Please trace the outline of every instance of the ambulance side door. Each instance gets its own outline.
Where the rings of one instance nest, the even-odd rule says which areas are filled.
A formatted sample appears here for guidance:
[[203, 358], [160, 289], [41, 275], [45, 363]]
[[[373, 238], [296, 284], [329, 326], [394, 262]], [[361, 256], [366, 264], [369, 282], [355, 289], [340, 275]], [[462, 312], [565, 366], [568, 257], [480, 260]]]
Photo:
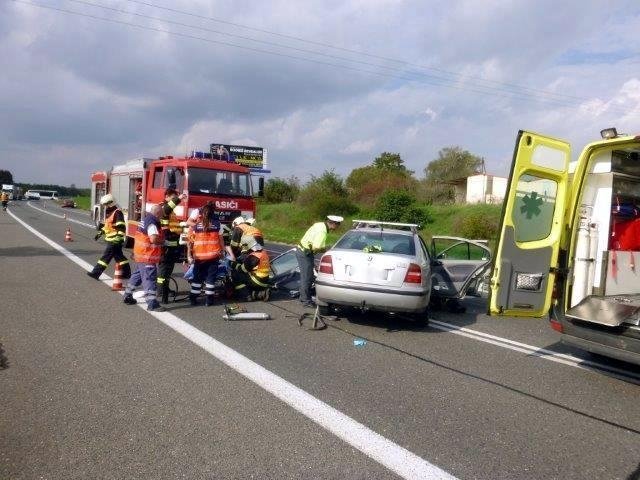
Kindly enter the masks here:
[[569, 197], [568, 172], [571, 148], [567, 142], [525, 131], [520, 131], [517, 138], [512, 167], [505, 199], [499, 241], [494, 258], [489, 309], [490, 315], [542, 317], [549, 310], [557, 263], [560, 239], [562, 233], [566, 203]]

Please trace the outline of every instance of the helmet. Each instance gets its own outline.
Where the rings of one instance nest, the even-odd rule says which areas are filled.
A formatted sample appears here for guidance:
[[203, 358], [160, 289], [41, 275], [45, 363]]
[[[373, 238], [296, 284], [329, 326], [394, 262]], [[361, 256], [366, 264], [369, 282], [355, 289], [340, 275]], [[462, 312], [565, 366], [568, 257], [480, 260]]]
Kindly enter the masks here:
[[110, 204], [114, 204], [115, 202], [114, 198], [113, 198], [112, 194], [107, 194], [103, 196], [102, 196], [100, 200], [100, 204], [105, 206], [109, 206]]
[[250, 225], [254, 225], [255, 223], [255, 218], [251, 217], [252, 218], [247, 218], [245, 221], [246, 223]]
[[240, 242], [243, 250], [248, 250], [255, 249], [256, 246], [260, 246], [254, 237], [250, 235], [246, 235], [241, 238], [241, 242]]
[[235, 227], [241, 224], [246, 223], [247, 223], [246, 219], [242, 216], [237, 216], [232, 222], [232, 226]]

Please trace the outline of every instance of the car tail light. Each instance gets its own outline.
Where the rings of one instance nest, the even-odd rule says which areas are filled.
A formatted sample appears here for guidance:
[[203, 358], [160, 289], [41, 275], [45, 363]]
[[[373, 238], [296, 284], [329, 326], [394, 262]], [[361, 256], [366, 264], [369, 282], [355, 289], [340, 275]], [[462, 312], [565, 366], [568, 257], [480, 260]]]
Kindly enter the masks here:
[[411, 283], [420, 284], [422, 281], [422, 275], [421, 268], [418, 264], [410, 263], [409, 267], [405, 276], [404, 283]]
[[333, 274], [333, 270], [332, 259], [330, 255], [326, 255], [321, 258], [319, 266], [319, 273]]
[[563, 327], [561, 323], [556, 320], [552, 318], [550, 320], [551, 328], [556, 331], [560, 333], [563, 333]]

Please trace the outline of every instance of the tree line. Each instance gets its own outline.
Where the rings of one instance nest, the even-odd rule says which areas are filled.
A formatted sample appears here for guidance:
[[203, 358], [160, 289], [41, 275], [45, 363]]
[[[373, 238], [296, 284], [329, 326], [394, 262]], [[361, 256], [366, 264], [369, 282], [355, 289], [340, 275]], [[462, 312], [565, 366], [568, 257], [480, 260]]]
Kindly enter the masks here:
[[52, 190], [57, 191], [60, 197], [69, 197], [86, 196], [90, 195], [91, 190], [87, 188], [77, 188], [73, 183], [68, 187], [65, 186], [46, 184], [16, 183], [14, 181], [12, 173], [7, 170], [0, 170], [0, 183], [5, 184], [12, 184], [20, 188], [23, 193], [29, 190]]
[[426, 166], [423, 178], [417, 178], [411, 170], [407, 169], [399, 153], [384, 152], [377, 156], [370, 165], [356, 168], [344, 179], [331, 170], [326, 171], [319, 177], [312, 176], [310, 181], [302, 185], [297, 177], [281, 178], [270, 178], [265, 185], [265, 202], [270, 203], [295, 202], [317, 216], [321, 216], [331, 213], [351, 215], [357, 212], [365, 212], [374, 214], [378, 220], [418, 223], [423, 225], [429, 222], [428, 206], [453, 204], [455, 200], [454, 181], [482, 172], [484, 168], [484, 159], [459, 147], [455, 146], [441, 149], [437, 157]]

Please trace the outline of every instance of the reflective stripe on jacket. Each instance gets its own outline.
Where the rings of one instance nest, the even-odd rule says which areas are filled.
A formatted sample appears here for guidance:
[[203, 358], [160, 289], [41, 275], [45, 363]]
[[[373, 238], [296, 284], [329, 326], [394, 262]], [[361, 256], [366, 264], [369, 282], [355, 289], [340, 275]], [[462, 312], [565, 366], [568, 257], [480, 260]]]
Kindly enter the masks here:
[[230, 246], [235, 249], [240, 250], [241, 249], [242, 239], [245, 236], [251, 236], [256, 239], [260, 245], [264, 245], [263, 235], [261, 231], [255, 227], [248, 224], [238, 224], [233, 230], [230, 242]]
[[[159, 263], [162, 252], [162, 247], [161, 240], [163, 235], [158, 221], [155, 217], [148, 215], [139, 226], [136, 232], [133, 254], [135, 261], [139, 263]], [[158, 234], [160, 238], [159, 243], [152, 243], [150, 237], [147, 233], [147, 227], [153, 223], [155, 225], [159, 232]]]
[[270, 271], [270, 261], [267, 253], [263, 249], [258, 251], [253, 251], [248, 255], [258, 258], [258, 264], [252, 271], [248, 272], [253, 281], [261, 285], [265, 282], [268, 282]]
[[207, 229], [206, 230], [200, 222], [191, 229], [189, 237], [193, 245], [192, 248], [192, 255], [194, 259], [199, 261], [214, 260], [220, 258], [223, 250], [219, 232], [219, 224], [216, 222]]
[[104, 233], [104, 240], [110, 243], [117, 244], [124, 243], [126, 228], [126, 224], [124, 221], [124, 217], [120, 209], [116, 208], [109, 217], [105, 219], [105, 223], [102, 229]]

